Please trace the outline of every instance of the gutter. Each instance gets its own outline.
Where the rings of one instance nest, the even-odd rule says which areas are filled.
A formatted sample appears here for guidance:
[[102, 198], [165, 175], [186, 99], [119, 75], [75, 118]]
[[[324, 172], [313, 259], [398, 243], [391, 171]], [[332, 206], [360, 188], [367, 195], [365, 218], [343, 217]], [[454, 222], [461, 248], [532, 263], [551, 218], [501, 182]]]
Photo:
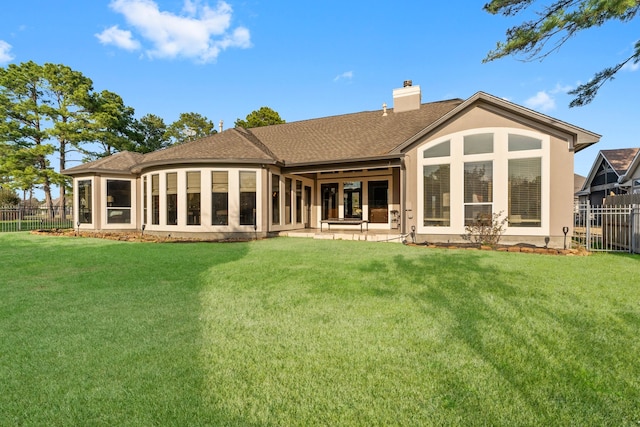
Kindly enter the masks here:
[[229, 164], [252, 165], [267, 165], [265, 164], [283, 166], [280, 162], [270, 159], [235, 159], [231, 158], [225, 159], [197, 158], [199, 159], [183, 159], [159, 160], [138, 164], [130, 169], [131, 173], [140, 173], [146, 169], [163, 166], [164, 167], [172, 167], [186, 165], [219, 164]]
[[400, 166], [404, 155], [393, 154], [395, 155], [386, 155], [351, 159], [311, 161], [287, 164], [285, 160], [283, 167], [283, 172], [292, 173], [309, 173], [340, 170], [351, 169], [364, 169], [370, 164], [371, 168]]

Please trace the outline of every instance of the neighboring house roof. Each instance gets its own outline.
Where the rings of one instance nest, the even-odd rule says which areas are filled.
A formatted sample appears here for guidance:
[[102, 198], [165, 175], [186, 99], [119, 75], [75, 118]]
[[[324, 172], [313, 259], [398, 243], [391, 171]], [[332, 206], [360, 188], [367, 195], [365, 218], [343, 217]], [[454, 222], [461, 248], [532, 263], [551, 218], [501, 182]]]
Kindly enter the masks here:
[[574, 193], [576, 193], [581, 190], [583, 186], [586, 179], [586, 177], [574, 173]]
[[640, 166], [640, 148], [636, 148], [637, 151], [630, 164], [625, 172], [619, 179], [621, 186], [630, 186], [631, 184], [630, 180], [634, 177], [636, 171]]
[[620, 182], [640, 152], [640, 148], [625, 148], [619, 149], [603, 150], [599, 151], [579, 194], [584, 195], [589, 193], [591, 185], [598, 172], [600, 165], [604, 162], [609, 165], [614, 173], [618, 176], [618, 182]]
[[604, 158], [619, 176], [624, 175], [626, 172], [640, 149], [638, 148], [623, 148], [625, 149], [600, 150]]
[[69, 175], [95, 171], [118, 171], [139, 172], [144, 168], [169, 164], [220, 163], [248, 163], [277, 164], [288, 167], [322, 164], [332, 164], [385, 159], [400, 159], [406, 150], [430, 133], [472, 108], [478, 106], [516, 119], [527, 124], [555, 129], [573, 140], [575, 152], [598, 141], [599, 135], [560, 121], [482, 92], [478, 92], [466, 101], [455, 99], [421, 104], [418, 109], [396, 113], [392, 109], [361, 112], [248, 129], [235, 128], [200, 139], [143, 155], [121, 153], [107, 164], [104, 159], [62, 171]]

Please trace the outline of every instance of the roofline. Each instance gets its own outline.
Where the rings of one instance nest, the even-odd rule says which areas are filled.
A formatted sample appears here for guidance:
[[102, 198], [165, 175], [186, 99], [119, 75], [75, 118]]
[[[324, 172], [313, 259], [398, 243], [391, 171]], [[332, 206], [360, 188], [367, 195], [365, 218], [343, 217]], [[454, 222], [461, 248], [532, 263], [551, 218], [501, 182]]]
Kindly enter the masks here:
[[589, 172], [586, 177], [582, 187], [580, 191], [590, 191], [590, 183], [593, 181], [597, 167], [600, 163], [599, 159], [601, 158], [609, 163], [605, 156], [602, 153], [601, 149], [596, 156], [593, 162]]
[[638, 150], [638, 151], [631, 162], [629, 166], [623, 175], [619, 176], [618, 183], [622, 183], [625, 181], [630, 179], [633, 174], [640, 164], [640, 150]]
[[590, 191], [590, 184], [588, 189], [584, 187], [592, 182], [594, 178], [600, 163], [599, 159], [602, 159], [608, 166], [618, 177], [616, 183], [623, 183], [631, 170], [633, 165], [640, 157], [640, 149], [636, 154], [625, 174], [619, 176], [618, 172], [608, 159], [606, 155], [602, 152], [607, 151], [615, 151], [613, 150], [600, 150], [597, 155], [586, 178], [581, 191]]
[[[412, 137], [392, 150], [392, 152], [396, 152], [403, 151], [426, 135], [444, 124], [478, 101], [483, 101], [489, 104], [513, 111], [532, 120], [557, 129], [565, 133], [575, 135], [576, 139], [573, 144], [573, 149], [576, 153], [599, 141], [602, 136], [595, 133], [554, 118], [519, 105], [480, 91], [476, 93], [472, 96]], [[578, 142], [582, 139], [587, 141], [583, 142]]]
[[66, 169], [60, 172], [61, 174], [67, 176], [71, 176], [87, 174], [105, 174], [120, 175], [124, 175], [131, 174], [131, 170], [122, 170], [106, 169], [97, 167], [97, 168], [92, 167], [75, 171], [72, 169]]
[[[314, 161], [285, 164], [283, 167], [287, 172], [294, 173], [309, 173], [317, 170], [322, 171], [331, 169], [352, 168], [365, 168], [366, 164], [371, 164], [371, 167], [379, 167], [384, 165], [382, 164], [386, 161], [388, 166], [399, 166], [405, 154], [394, 154], [392, 155], [386, 155], [347, 159], [337, 160], [332, 160]], [[331, 166], [334, 168], [324, 167], [324, 166]]]
[[161, 166], [195, 165], [210, 164], [241, 164], [264, 165], [283, 165], [279, 162], [272, 159], [245, 159], [227, 158], [223, 159], [215, 158], [199, 158], [195, 159], [179, 159], [159, 160], [140, 163], [131, 168], [131, 173], [140, 173], [145, 169]]

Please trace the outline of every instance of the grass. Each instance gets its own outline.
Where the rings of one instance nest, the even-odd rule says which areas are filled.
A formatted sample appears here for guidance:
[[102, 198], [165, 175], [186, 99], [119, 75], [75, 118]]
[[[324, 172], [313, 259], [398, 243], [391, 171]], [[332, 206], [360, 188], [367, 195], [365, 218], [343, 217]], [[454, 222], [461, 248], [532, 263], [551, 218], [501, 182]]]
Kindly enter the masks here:
[[449, 251], [392, 244], [284, 238], [245, 243], [221, 244], [204, 243], [182, 244], [129, 243], [80, 238], [48, 237], [14, 233], [0, 236], [0, 425], [227, 425], [250, 426], [295, 425], [637, 425], [640, 421], [640, 368], [636, 359], [640, 351], [640, 315], [639, 256], [598, 254], [583, 258], [477, 251]]

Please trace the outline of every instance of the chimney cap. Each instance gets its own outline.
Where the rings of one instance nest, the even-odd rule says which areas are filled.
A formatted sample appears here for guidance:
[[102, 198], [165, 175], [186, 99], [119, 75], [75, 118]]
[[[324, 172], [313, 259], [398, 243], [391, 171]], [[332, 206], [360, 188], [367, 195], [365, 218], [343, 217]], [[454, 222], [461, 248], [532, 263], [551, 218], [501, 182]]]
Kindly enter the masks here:
[[411, 87], [412, 85], [412, 80], [405, 80], [403, 84], [403, 87]]

